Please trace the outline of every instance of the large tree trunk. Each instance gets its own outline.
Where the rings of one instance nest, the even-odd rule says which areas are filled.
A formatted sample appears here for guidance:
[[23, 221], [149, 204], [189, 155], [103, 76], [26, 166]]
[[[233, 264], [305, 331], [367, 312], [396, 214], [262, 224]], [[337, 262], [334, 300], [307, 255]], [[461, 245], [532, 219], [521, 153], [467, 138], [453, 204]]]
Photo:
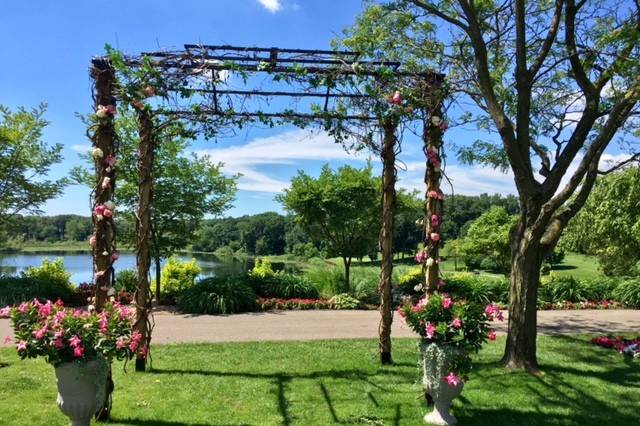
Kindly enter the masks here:
[[382, 188], [381, 198], [382, 206], [382, 226], [379, 243], [382, 255], [379, 287], [381, 320], [379, 326], [379, 340], [380, 360], [382, 364], [392, 364], [391, 347], [391, 329], [393, 317], [392, 304], [392, 285], [393, 255], [393, 233], [396, 197], [395, 184], [396, 180], [395, 159], [395, 134], [396, 126], [393, 122], [384, 124], [384, 136], [381, 154], [383, 165]]
[[537, 373], [538, 367], [536, 356], [537, 316], [537, 292], [540, 280], [540, 270], [543, 259], [542, 248], [537, 233], [523, 225], [522, 217], [511, 234], [512, 240], [511, 244], [512, 250], [509, 305], [508, 333], [503, 362], [507, 368], [522, 368]]
[[348, 292], [350, 288], [350, 273], [351, 257], [343, 257], [344, 271], [344, 278], [345, 292]]
[[139, 134], [140, 138], [139, 147], [138, 170], [139, 174], [138, 195], [138, 210], [136, 216], [136, 223], [137, 239], [136, 244], [137, 288], [135, 296], [136, 306], [136, 321], [134, 327], [143, 337], [139, 344], [146, 349], [136, 356], [136, 371], [145, 371], [146, 367], [147, 352], [150, 344], [150, 335], [149, 316], [151, 309], [151, 295], [149, 279], [149, 273], [151, 257], [150, 251], [151, 213], [151, 205], [153, 197], [153, 181], [152, 173], [154, 157], [154, 140], [152, 119], [146, 111], [138, 110]]

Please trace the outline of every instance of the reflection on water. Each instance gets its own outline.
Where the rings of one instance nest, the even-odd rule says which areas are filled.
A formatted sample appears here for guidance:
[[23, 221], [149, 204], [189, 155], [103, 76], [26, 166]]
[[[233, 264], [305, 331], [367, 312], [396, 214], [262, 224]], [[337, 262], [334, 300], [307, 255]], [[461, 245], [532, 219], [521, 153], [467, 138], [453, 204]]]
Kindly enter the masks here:
[[[91, 282], [92, 276], [92, 261], [90, 253], [66, 252], [31, 252], [29, 253], [0, 253], [0, 273], [16, 275], [31, 266], [39, 266], [45, 258], [53, 259], [62, 258], [66, 270], [71, 273], [71, 281], [77, 284], [85, 282]], [[254, 264], [253, 259], [221, 259], [212, 254], [179, 255], [180, 260], [188, 260], [195, 258], [202, 270], [201, 277], [220, 275], [240, 274], [252, 268]], [[126, 269], [134, 269], [136, 260], [134, 253], [122, 253], [116, 265], [116, 271]], [[284, 269], [284, 263], [273, 263], [274, 270]], [[152, 277], [156, 274], [153, 264], [150, 272]], [[162, 265], [166, 264], [163, 259]]]

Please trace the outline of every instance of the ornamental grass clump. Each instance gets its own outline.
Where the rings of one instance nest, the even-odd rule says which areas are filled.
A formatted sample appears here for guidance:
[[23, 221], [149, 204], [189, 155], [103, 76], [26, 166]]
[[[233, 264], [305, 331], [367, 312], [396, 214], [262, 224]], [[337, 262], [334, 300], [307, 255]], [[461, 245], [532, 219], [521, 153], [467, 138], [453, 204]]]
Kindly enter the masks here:
[[489, 322], [504, 319], [498, 306], [494, 304], [485, 305], [475, 302], [469, 302], [465, 300], [453, 300], [447, 293], [435, 293], [421, 299], [415, 304], [409, 302], [398, 308], [398, 314], [414, 332], [421, 336], [421, 346], [425, 347], [432, 344], [444, 347], [457, 349], [455, 359], [450, 360], [448, 378], [441, 378], [450, 384], [457, 380], [465, 379], [471, 367], [469, 353], [478, 351], [487, 340], [493, 341], [497, 338], [494, 330], [490, 328]]
[[0, 318], [10, 318], [13, 324], [15, 344], [18, 354], [22, 359], [42, 357], [55, 367], [67, 362], [84, 362], [96, 359], [101, 356], [108, 360], [129, 360], [138, 353], [145, 357], [148, 349], [140, 345], [142, 335], [133, 329], [133, 312], [116, 302], [108, 302], [100, 313], [92, 309], [88, 311], [65, 308], [61, 301], [42, 303], [35, 299], [29, 302], [24, 302], [17, 306], [0, 308]]

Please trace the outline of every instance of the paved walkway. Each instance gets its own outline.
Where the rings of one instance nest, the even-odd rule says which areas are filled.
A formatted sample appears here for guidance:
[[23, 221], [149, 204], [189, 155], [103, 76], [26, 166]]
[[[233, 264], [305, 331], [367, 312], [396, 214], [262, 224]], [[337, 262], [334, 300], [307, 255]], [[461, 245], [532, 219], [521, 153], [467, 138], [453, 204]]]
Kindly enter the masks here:
[[[356, 338], [376, 338], [380, 314], [376, 311], [320, 311], [290, 311], [240, 314], [224, 316], [185, 315], [164, 311], [155, 312], [154, 342], [159, 343], [195, 342], [271, 341], [337, 339]], [[541, 334], [615, 333], [620, 332], [631, 332], [640, 334], [640, 310], [584, 310], [580, 311], [539, 311], [538, 316], [538, 329]], [[413, 333], [396, 317], [393, 326], [392, 335], [396, 337], [414, 337]], [[0, 344], [6, 335], [12, 335], [8, 320], [3, 318], [0, 322]], [[496, 331], [501, 332], [506, 331], [506, 322], [496, 323]]]

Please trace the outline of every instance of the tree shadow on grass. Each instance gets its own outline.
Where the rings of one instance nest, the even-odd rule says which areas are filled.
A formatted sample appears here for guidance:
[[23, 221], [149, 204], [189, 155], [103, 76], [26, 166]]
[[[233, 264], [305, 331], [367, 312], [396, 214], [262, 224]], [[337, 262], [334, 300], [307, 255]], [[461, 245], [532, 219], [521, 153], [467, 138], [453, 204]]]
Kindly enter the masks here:
[[253, 426], [248, 423], [226, 423], [222, 424], [218, 423], [195, 423], [172, 421], [166, 421], [153, 419], [153, 420], [146, 419], [126, 418], [114, 418], [110, 418], [110, 423], [118, 423], [127, 425], [146, 426], [210, 426], [214, 425], [219, 426]]
[[[340, 420], [335, 409], [328, 389], [321, 380], [326, 379], [340, 379], [352, 381], [361, 381], [383, 392], [389, 392], [393, 390], [384, 387], [372, 380], [372, 377], [388, 375], [399, 376], [411, 381], [415, 378], [414, 372], [406, 372], [387, 367], [370, 372], [356, 369], [346, 370], [338, 370], [318, 371], [307, 373], [287, 373], [279, 372], [267, 373], [220, 371], [193, 369], [159, 369], [155, 368], [149, 371], [150, 374], [179, 374], [223, 377], [240, 377], [248, 379], [261, 379], [270, 381], [274, 383], [277, 408], [282, 420], [282, 425], [289, 426], [293, 423], [289, 409], [290, 403], [287, 397], [288, 385], [295, 379], [320, 379], [320, 389], [326, 403], [330, 415], [334, 423], [352, 424], [361, 422], [361, 418]], [[393, 424], [400, 424], [400, 408], [398, 404]], [[377, 402], [370, 392], [369, 399], [374, 401], [374, 406], [378, 406]], [[171, 426], [174, 423], [166, 423]], [[164, 423], [157, 423], [162, 426]]]

